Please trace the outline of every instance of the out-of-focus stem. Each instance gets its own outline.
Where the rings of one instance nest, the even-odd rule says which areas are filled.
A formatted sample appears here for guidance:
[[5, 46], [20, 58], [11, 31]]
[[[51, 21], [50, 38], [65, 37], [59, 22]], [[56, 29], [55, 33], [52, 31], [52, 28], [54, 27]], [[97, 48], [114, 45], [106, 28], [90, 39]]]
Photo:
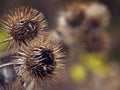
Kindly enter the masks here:
[[0, 68], [7, 66], [14, 65], [14, 63], [8, 63], [0, 65]]

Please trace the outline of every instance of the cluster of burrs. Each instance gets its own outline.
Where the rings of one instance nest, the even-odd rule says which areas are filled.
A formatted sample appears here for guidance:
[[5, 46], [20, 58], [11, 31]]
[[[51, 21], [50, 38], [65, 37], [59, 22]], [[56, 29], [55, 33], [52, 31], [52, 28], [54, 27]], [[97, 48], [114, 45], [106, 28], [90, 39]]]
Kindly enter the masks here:
[[[8, 32], [8, 36], [9, 38], [1, 42], [1, 43], [5, 43], [7, 42], [9, 43], [9, 47], [7, 48], [11, 51], [10, 52], [15, 54], [15, 59], [11, 62], [6, 64], [0, 65], [0, 67], [3, 67], [9, 65], [14, 65], [15, 70], [16, 72], [16, 76], [17, 80], [15, 85], [13, 84], [2, 89], [5, 90], [30, 90], [28, 88], [34, 81], [34, 85], [33, 86], [37, 84], [40, 85], [44, 84], [45, 83], [49, 84], [53, 84], [60, 80], [63, 75], [63, 73], [65, 66], [65, 61], [66, 55], [61, 42], [55, 39], [54, 38], [53, 36], [49, 34], [47, 27], [48, 26], [47, 22], [44, 17], [43, 13], [42, 13], [37, 10], [31, 8], [29, 7], [21, 6], [12, 10], [8, 13], [3, 16], [2, 19], [0, 19], [2, 29], [7, 31]], [[19, 79], [18, 78], [25, 82], [21, 84]], [[32, 89], [31, 90], [35, 90], [33, 89]]]
[[[104, 5], [100, 3], [96, 2], [80, 2], [75, 0], [75, 1], [68, 2], [58, 10], [58, 15], [56, 23], [57, 23], [56, 29], [57, 30], [52, 32], [48, 32], [48, 24], [43, 14], [37, 10], [27, 7], [21, 6], [10, 11], [6, 14], [0, 19], [1, 28], [9, 33], [8, 34], [8, 38], [1, 42], [0, 43], [9, 43], [9, 47], [7, 48], [11, 51], [10, 52], [15, 54], [15, 59], [11, 62], [6, 64], [0, 65], [0, 67], [3, 67], [9, 65], [14, 65], [15, 70], [16, 72], [16, 76], [23, 80], [21, 80], [17, 79], [17, 81], [20, 87], [21, 88], [16, 88], [16, 85], [8, 86], [4, 89], [8, 88], [8, 90], [30, 90], [31, 84], [33, 86], [31, 90], [36, 90], [33, 87], [45, 84], [45, 83], [50, 84], [56, 83], [58, 81], [64, 78], [62, 78], [64, 69], [65, 69], [65, 65], [66, 53], [63, 47], [63, 43], [71, 49], [72, 46], [74, 46], [82, 51], [89, 52], [93, 52], [97, 53], [101, 52], [103, 53], [108, 51], [108, 44], [109, 42], [107, 32], [104, 30], [108, 27], [110, 19], [110, 14], [108, 8]], [[20, 85], [19, 83], [20, 81], [25, 82], [21, 84]], [[81, 47], [77, 47], [76, 43]], [[11, 88], [15, 88], [16, 89], [11, 89]]]
[[65, 43], [70, 46], [76, 43], [76, 42], [81, 43], [78, 45], [82, 47], [81, 48], [88, 52], [104, 52], [108, 51], [108, 43], [109, 45], [108, 35], [106, 31], [107, 26], [108, 27], [110, 20], [110, 13], [108, 8], [104, 4], [97, 2], [82, 2], [78, 1], [74, 0], [76, 1], [67, 2], [63, 7], [62, 6], [58, 13], [57, 25], [58, 31], [62, 36]]

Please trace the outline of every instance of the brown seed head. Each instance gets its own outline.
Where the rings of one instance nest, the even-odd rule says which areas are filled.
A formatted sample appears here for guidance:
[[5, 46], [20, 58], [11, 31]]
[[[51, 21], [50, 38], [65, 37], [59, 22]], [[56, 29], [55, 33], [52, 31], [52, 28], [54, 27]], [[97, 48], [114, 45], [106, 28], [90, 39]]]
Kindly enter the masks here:
[[18, 71], [18, 75], [22, 76], [25, 80], [27, 82], [32, 82], [30, 81], [35, 80], [39, 82], [44, 82], [42, 81], [49, 83], [49, 84], [53, 83], [61, 78], [62, 74], [63, 74], [64, 66], [65, 53], [62, 49], [62, 48], [61, 44], [57, 41], [56, 42], [53, 38], [46, 36], [42, 35], [38, 38], [27, 47], [24, 49], [20, 49], [22, 50], [18, 52], [18, 57], [16, 58], [18, 58], [16, 62], [20, 64], [20, 65], [16, 67], [17, 71]]
[[95, 30], [100, 28], [104, 28], [108, 26], [110, 22], [110, 14], [109, 10], [106, 5], [103, 4], [98, 2], [91, 2], [93, 3], [89, 3], [88, 7], [89, 7], [86, 11], [86, 19], [85, 23], [86, 21], [85, 25], [87, 25], [84, 27], [88, 29], [86, 30]]
[[84, 23], [86, 17], [86, 13], [87, 5], [84, 3], [77, 1], [72, 1], [67, 3], [66, 3], [64, 7], [65, 8], [60, 9], [60, 11], [58, 13], [58, 17], [57, 21], [58, 29], [57, 29], [60, 34], [62, 35], [64, 42], [68, 45], [70, 45], [74, 43], [75, 39], [79, 36], [82, 29], [81, 29]]
[[2, 27], [7, 30], [8, 30], [8, 33], [11, 38], [12, 36], [12, 41], [9, 43], [11, 43], [10, 45], [11, 49], [13, 47], [15, 47], [15, 48], [22, 45], [23, 44], [27, 45], [29, 41], [33, 40], [34, 38], [38, 36], [39, 32], [40, 32], [46, 29], [47, 25], [47, 23], [45, 19], [44, 20], [44, 15], [40, 12], [32, 8], [28, 7], [21, 6], [12, 10], [8, 13], [4, 15], [0, 21], [1, 21], [2, 25], [1, 27]]

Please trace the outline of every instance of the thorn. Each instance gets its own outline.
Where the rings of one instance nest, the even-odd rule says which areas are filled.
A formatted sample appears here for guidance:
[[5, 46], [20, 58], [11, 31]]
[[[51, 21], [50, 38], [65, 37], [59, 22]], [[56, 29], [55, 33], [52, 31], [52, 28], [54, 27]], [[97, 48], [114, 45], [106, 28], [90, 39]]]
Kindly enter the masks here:
[[11, 37], [9, 38], [8, 38], [2, 41], [0, 41], [0, 44], [5, 43], [14, 39]]

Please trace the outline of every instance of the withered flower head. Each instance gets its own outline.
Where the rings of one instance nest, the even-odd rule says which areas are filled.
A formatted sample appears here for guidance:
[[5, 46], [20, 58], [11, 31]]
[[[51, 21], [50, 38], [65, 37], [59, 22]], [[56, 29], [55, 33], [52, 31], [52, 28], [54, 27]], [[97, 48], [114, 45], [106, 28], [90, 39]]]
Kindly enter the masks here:
[[110, 14], [109, 10], [106, 5], [103, 4], [98, 2], [91, 2], [93, 3], [89, 3], [88, 7], [90, 8], [86, 9], [86, 21], [84, 22], [88, 23], [84, 25], [86, 25], [85, 29], [86, 28], [89, 30], [96, 29], [94, 30], [101, 28], [101, 27], [104, 28], [108, 26], [110, 22]]
[[15, 47], [20, 46], [23, 44], [27, 45], [29, 43], [26, 43], [32, 40], [36, 37], [37, 37], [40, 32], [46, 30], [47, 24], [46, 20], [44, 19], [44, 15], [40, 12], [32, 8], [23, 6], [19, 6], [19, 7], [12, 10], [3, 16], [1, 20], [0, 19], [2, 26], [1, 26], [2, 28], [7, 30], [9, 35], [12, 40], [11, 40], [10, 45], [11, 49], [13, 47], [17, 48]]
[[65, 53], [63, 49], [62, 48], [61, 44], [59, 42], [48, 36], [46, 36], [42, 35], [38, 38], [27, 47], [23, 49], [21, 49], [18, 53], [17, 59], [16, 63], [21, 64], [17, 66], [16, 69], [18, 71], [18, 75], [22, 76], [25, 80], [27, 83], [33, 81], [34, 79], [37, 83], [37, 81], [43, 83], [45, 82], [51, 84], [55, 82], [60, 79], [63, 74], [64, 69], [64, 65]]
[[96, 31], [96, 30], [98, 31], [102, 29], [107, 27], [109, 25], [110, 19], [110, 13], [106, 5], [104, 5], [98, 2], [83, 2], [75, 1], [71, 1], [70, 3], [68, 2], [65, 7], [60, 10], [57, 23], [58, 23], [58, 29], [57, 29], [58, 31], [62, 36], [65, 43], [69, 45], [74, 44], [76, 40], [77, 39], [84, 33], [94, 31], [92, 30]]
[[65, 7], [61, 9], [58, 13], [58, 17], [57, 21], [58, 27], [58, 32], [60, 32], [65, 42], [65, 43], [70, 44], [72, 44], [74, 42], [75, 38], [75, 37], [79, 36], [79, 35], [81, 31], [81, 29], [85, 20], [86, 14], [87, 5], [84, 3], [77, 1], [72, 1], [69, 3], [65, 4]]
[[67, 3], [64, 8], [61, 9], [59, 13], [58, 21], [58, 25], [63, 25], [67, 27], [67, 26], [75, 29], [76, 28], [80, 27], [82, 24], [85, 18], [85, 12], [87, 8], [87, 5], [83, 3], [79, 2], [73, 2], [75, 1], [68, 3]]

